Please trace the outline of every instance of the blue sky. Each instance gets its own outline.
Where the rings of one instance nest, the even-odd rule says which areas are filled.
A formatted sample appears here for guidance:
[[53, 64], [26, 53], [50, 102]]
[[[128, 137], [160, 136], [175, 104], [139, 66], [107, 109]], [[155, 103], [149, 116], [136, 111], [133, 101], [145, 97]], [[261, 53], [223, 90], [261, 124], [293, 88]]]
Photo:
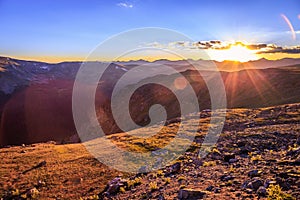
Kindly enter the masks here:
[[[0, 54], [5, 56], [34, 58], [42, 57], [81, 58], [86, 56], [100, 42], [117, 33], [131, 29], [145, 27], [159, 27], [173, 29], [183, 33], [196, 41], [200, 40], [245, 41], [252, 43], [270, 43], [282, 46], [294, 46], [299, 44], [300, 15], [300, 0], [254, 0], [250, 1], [216, 0], [191, 1], [161, 0], [104, 1], [100, 0], [81, 1], [77, 0], [70, 1], [66, 0], [0, 0], [0, 21], [2, 29], [0, 33]], [[285, 15], [290, 21], [298, 37], [293, 40], [288, 24], [282, 19], [281, 14]]]

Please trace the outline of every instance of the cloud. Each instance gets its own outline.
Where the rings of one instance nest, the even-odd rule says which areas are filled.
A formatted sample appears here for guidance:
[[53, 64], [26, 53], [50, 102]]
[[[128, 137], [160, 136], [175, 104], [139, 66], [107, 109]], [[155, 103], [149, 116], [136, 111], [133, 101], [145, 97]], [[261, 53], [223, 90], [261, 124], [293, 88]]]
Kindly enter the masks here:
[[[246, 44], [242, 42], [238, 41], [236, 42], [227, 42], [216, 40], [212, 40], [210, 41], [200, 41], [192, 43], [190, 43], [177, 42], [178, 45], [183, 46], [184, 43], [185, 45], [185, 47], [193, 49], [206, 49], [221, 50], [225, 50], [231, 48], [231, 46], [235, 46], [239, 45], [245, 47], [246, 47], [251, 50], [259, 50], [259, 49], [267, 47], [267, 44]], [[192, 45], [189, 46], [189, 44], [190, 44]], [[188, 45], [186, 45], [187, 43]]]
[[247, 48], [251, 50], [259, 50], [267, 47], [269, 45], [265, 44], [250, 44], [245, 46], [247, 47]]
[[286, 47], [276, 46], [278, 45], [272, 44], [268, 44], [264, 43], [252, 44], [244, 43], [240, 41], [232, 42], [220, 41], [216, 40], [212, 40], [210, 41], [199, 41], [195, 42], [179, 41], [171, 42], [167, 44], [162, 44], [157, 42], [153, 43], [149, 43], [148, 46], [150, 46], [160, 48], [170, 48], [174, 49], [174, 48], [178, 49], [193, 50], [197, 49], [202, 50], [225, 50], [229, 49], [233, 46], [241, 46], [253, 51], [253, 53], [259, 54], [278, 53], [296, 54], [300, 54], [300, 46]]
[[127, 8], [133, 8], [133, 4], [125, 3], [126, 2], [121, 2], [117, 4], [117, 6]]
[[300, 54], [300, 46], [290, 47], [282, 47], [274, 45], [269, 45], [268, 47], [261, 51], [257, 52], [257, 54], [261, 54], [278, 53], [295, 54]]

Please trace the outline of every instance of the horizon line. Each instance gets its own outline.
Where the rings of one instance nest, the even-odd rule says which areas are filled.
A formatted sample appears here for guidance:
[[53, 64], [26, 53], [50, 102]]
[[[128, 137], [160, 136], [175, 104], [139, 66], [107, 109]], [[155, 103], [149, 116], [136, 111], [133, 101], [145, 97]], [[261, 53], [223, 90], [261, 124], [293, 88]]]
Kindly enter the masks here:
[[57, 61], [50, 61], [45, 59], [41, 59], [32, 57], [17, 57], [4, 55], [0, 55], [0, 58], [7, 58], [15, 60], [19, 60], [33, 62], [39, 62], [52, 64], [56, 64], [68, 62], [102, 62], [107, 63], [112, 62], [110, 63], [117, 62], [123, 62], [127, 63], [132, 62], [142, 61], [146, 62], [151, 63], [159, 61], [163, 61], [163, 60], [171, 62], [184, 61], [193, 61], [191, 62], [200, 61], [207, 61], [220, 62], [218, 63], [225, 62], [245, 63], [259, 61], [259, 60], [276, 61], [287, 59], [300, 59], [300, 58], [295, 58], [287, 57], [275, 59], [268, 59], [263, 57], [256, 59], [246, 61], [228, 60], [224, 60], [220, 61], [212, 59], [194, 59], [190, 58], [186, 59], [180, 59], [174, 60], [165, 58], [149, 60], [141, 58], [141, 59], [120, 60], [85, 60], [81, 58], [79, 59], [71, 59], [67, 57], [65, 60]]

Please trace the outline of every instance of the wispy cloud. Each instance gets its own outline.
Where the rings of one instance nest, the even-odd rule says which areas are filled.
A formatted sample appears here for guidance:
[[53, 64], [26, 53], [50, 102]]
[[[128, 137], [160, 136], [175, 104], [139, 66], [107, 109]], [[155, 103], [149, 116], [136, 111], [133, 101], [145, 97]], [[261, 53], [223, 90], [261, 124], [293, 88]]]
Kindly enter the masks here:
[[133, 4], [128, 3], [124, 2], [121, 2], [117, 4], [117, 6], [127, 8], [133, 8]]

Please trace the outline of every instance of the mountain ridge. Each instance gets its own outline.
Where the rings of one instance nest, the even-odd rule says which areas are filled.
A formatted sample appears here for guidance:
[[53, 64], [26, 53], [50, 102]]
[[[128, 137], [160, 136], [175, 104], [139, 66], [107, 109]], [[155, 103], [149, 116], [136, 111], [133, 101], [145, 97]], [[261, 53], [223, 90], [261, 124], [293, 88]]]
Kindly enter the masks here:
[[[31, 143], [54, 140], [60, 143], [69, 142], [79, 142], [74, 124], [72, 112], [72, 94], [74, 82], [80, 63], [63, 63], [58, 65], [32, 62], [20, 61], [18, 66], [6, 65], [6, 72], [0, 72], [0, 114], [0, 145]], [[219, 72], [223, 80], [227, 97], [227, 108], [241, 107], [248, 108], [261, 107], [300, 102], [300, 87], [299, 82], [300, 74], [297, 70], [285, 68], [250, 69], [231, 72]], [[161, 104], [167, 108], [168, 120], [179, 117], [181, 114], [175, 97], [168, 89], [155, 85], [145, 85], [137, 90], [131, 98], [130, 105], [130, 111], [133, 119], [137, 124], [146, 125], [149, 121], [148, 111], [153, 104]], [[110, 108], [112, 92], [117, 81], [129, 70], [134, 69], [137, 65], [126, 65], [111, 63], [98, 84], [95, 101], [99, 124], [103, 124], [103, 129], [106, 135], [122, 131], [115, 122]], [[182, 71], [177, 74], [172, 74], [162, 71], [157, 71], [157, 65], [153, 66], [150, 65], [147, 72], [147, 77], [140, 81], [141, 85], [144, 81], [163, 82], [168, 82], [170, 89], [179, 75], [183, 75], [193, 88], [197, 96], [201, 110], [210, 108], [210, 98], [205, 81], [198, 71], [179, 67]], [[134, 87], [137, 82], [130, 81], [123, 84], [124, 92]], [[201, 73], [212, 78], [216, 77], [217, 72], [206, 70]], [[82, 84], [83, 90], [89, 91], [89, 85]], [[16, 125], [16, 121], [23, 122]], [[144, 74], [143, 70], [137, 73]], [[87, 77], [95, 75], [91, 73]], [[122, 99], [122, 95], [117, 98]]]

